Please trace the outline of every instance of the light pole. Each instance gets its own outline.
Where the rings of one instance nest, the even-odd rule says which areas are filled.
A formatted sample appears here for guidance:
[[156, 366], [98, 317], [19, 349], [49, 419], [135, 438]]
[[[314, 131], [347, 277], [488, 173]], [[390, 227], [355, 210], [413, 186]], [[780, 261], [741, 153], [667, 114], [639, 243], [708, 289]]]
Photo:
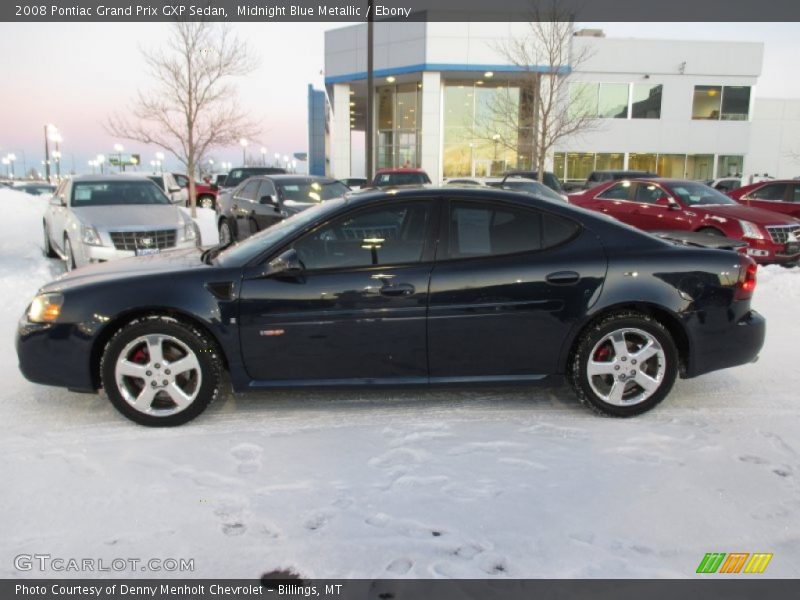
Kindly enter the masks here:
[[100, 175], [104, 174], [104, 170], [105, 156], [102, 154], [98, 154], [96, 158], [96, 163], [99, 165], [100, 169]]
[[156, 154], [157, 164], [158, 168], [159, 166], [159, 173], [163, 173], [163, 167], [165, 156], [163, 152], [157, 152]]
[[268, 150], [267, 148], [262, 146], [260, 150], [261, 154], [261, 160], [262, 166], [266, 166], [266, 157]]
[[241, 138], [239, 142], [242, 147], [242, 166], [247, 166], [246, 163], [246, 150], [249, 143], [245, 138]]
[[57, 135], [58, 131], [55, 125], [49, 123], [44, 125], [45, 151], [45, 159], [44, 163], [45, 167], [46, 179], [50, 184], [51, 171], [50, 173], [50, 161], [49, 142], [53, 136]]
[[16, 159], [16, 155], [12, 153], [11, 153], [9, 154], [8, 154], [6, 158], [7, 158], [10, 164], [10, 178], [13, 179], [15, 178], [14, 166], [14, 162]]
[[5, 165], [6, 169], [6, 175], [8, 178], [9, 174], [9, 166], [10, 162], [8, 158], [7, 157], [3, 157], [2, 160], [2, 164]]
[[280, 158], [280, 154], [276, 152], [274, 155], [275, 162], [274, 166], [279, 166]]
[[122, 153], [124, 148], [120, 143], [116, 143], [113, 148], [117, 155], [118, 166], [119, 172], [124, 172], [124, 166], [122, 163]]
[[97, 166], [97, 162], [94, 160], [89, 160], [88, 163], [92, 168], [92, 173], [93, 175], [96, 173], [95, 168]]

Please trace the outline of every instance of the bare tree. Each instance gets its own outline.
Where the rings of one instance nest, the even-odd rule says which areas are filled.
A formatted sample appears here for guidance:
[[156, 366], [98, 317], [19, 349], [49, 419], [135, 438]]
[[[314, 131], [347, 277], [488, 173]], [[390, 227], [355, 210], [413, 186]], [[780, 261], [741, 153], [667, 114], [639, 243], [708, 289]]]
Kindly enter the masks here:
[[512, 88], [495, 88], [481, 117], [476, 114], [475, 137], [519, 153], [519, 164], [527, 163], [527, 153], [530, 153], [530, 163], [537, 171], [538, 180], [543, 181], [546, 156], [560, 143], [572, 135], [596, 128], [596, 115], [581, 108], [582, 98], [570, 98], [569, 90], [570, 80], [569, 73], [585, 62], [591, 55], [586, 47], [576, 48], [573, 43], [574, 24], [571, 15], [559, 6], [557, 0], [553, 1], [544, 11], [535, 5], [525, 34], [496, 44], [495, 49], [508, 63], [517, 67], [520, 72], [518, 93]]
[[189, 189], [192, 216], [196, 216], [195, 176], [201, 160], [214, 148], [232, 145], [242, 138], [251, 138], [258, 134], [258, 128], [237, 105], [234, 88], [228, 81], [231, 77], [244, 75], [252, 71], [257, 63], [247, 45], [233, 34], [228, 26], [214, 23], [177, 21], [172, 27], [172, 35], [165, 49], [141, 50], [153, 81], [153, 87], [145, 92], [140, 90], [129, 112], [124, 114], [116, 113], [109, 118], [106, 127], [111, 135], [158, 146], [175, 156], [186, 168], [190, 180]]

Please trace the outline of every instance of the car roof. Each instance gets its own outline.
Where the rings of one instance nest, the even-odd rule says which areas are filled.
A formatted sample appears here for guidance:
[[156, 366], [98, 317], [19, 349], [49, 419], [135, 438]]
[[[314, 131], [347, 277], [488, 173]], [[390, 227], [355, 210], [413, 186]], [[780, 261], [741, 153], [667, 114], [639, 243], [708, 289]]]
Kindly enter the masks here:
[[310, 175], [288, 174], [262, 174], [247, 178], [249, 179], [268, 180], [283, 183], [290, 183], [294, 182], [298, 183], [312, 181], [327, 183], [342, 182], [339, 180], [331, 177]]
[[377, 174], [398, 173], [424, 173], [425, 171], [420, 168], [381, 168], [376, 171], [376, 176]]
[[72, 177], [72, 180], [76, 182], [105, 182], [130, 181], [139, 181], [144, 178], [149, 178], [154, 176], [158, 176], [161, 174], [152, 174], [137, 172], [132, 173], [126, 173], [102, 175], [79, 175]]

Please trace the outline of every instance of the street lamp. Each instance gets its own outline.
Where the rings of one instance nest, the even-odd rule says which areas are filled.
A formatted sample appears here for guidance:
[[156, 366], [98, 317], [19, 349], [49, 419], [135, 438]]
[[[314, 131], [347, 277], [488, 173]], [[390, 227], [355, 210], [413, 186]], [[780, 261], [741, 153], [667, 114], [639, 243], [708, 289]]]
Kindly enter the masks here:
[[100, 173], [102, 174], [104, 173], [104, 169], [105, 157], [103, 154], [98, 154], [96, 158], [96, 163], [99, 165], [100, 169]]
[[261, 158], [262, 166], [266, 166], [266, 156], [268, 151], [267, 148], [262, 146], [260, 150], [261, 154]]
[[296, 172], [297, 162], [296, 160], [292, 160], [291, 163], [292, 167], [292, 171], [293, 173]]
[[97, 166], [97, 162], [94, 160], [89, 160], [88, 163], [92, 168], [92, 173], [94, 176], [95, 172], [95, 167]]
[[124, 148], [120, 143], [116, 143], [113, 148], [117, 155], [118, 164], [118, 168], [120, 172], [124, 171], [124, 166], [122, 163], [122, 153]]
[[242, 157], [243, 155], [242, 164], [244, 166], [246, 166], [246, 150], [249, 143], [245, 138], [241, 138], [239, 142], [242, 147]]
[[9, 166], [10, 162], [8, 158], [7, 157], [3, 157], [2, 160], [2, 164], [5, 165], [6, 169], [6, 176], [9, 176]]
[[44, 160], [47, 181], [50, 182], [50, 162], [49, 141], [53, 140], [54, 136], [58, 135], [58, 131], [55, 125], [49, 123], [44, 125], [45, 151], [45, 162]]
[[163, 174], [163, 165], [165, 157], [164, 153], [162, 152], [157, 152], [156, 155], [157, 163], [156, 163], [159, 168], [159, 172]]
[[276, 152], [274, 155], [275, 162], [275, 166], [278, 166], [280, 161], [280, 154]]
[[10, 178], [15, 178], [14, 167], [14, 162], [16, 159], [16, 155], [12, 153], [9, 153], [6, 157], [8, 160], [10, 164]]
[[60, 164], [61, 154], [60, 150], [54, 150], [52, 154], [54, 159], [55, 159], [56, 169], [56, 177], [57, 181], [60, 181]]

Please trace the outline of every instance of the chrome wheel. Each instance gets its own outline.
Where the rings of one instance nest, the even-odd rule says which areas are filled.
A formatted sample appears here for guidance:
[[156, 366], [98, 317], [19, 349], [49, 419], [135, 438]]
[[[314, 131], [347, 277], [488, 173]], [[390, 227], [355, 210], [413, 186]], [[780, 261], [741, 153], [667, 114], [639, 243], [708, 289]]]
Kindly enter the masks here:
[[615, 406], [631, 406], [644, 402], [659, 389], [664, 379], [667, 365], [665, 352], [658, 340], [651, 334], [639, 328], [625, 328], [613, 331], [602, 338], [591, 350], [586, 368], [587, 379], [592, 390], [602, 401]]
[[71, 244], [68, 237], [65, 237], [64, 244], [64, 253], [66, 257], [65, 262], [66, 271], [71, 271], [76, 268], [74, 257], [72, 249]]
[[127, 344], [120, 353], [115, 365], [115, 382], [121, 396], [135, 410], [144, 414], [160, 417], [168, 416], [182, 411], [191, 405], [199, 394], [202, 382], [202, 370], [196, 354], [183, 342], [174, 336], [159, 334], [150, 334], [138, 337]]
[[213, 208], [214, 202], [213, 198], [212, 198], [208, 196], [205, 196], [200, 199], [200, 206], [203, 208]]
[[221, 245], [225, 245], [231, 242], [232, 238], [232, 233], [229, 225], [227, 221], [222, 221], [219, 226], [219, 242]]

